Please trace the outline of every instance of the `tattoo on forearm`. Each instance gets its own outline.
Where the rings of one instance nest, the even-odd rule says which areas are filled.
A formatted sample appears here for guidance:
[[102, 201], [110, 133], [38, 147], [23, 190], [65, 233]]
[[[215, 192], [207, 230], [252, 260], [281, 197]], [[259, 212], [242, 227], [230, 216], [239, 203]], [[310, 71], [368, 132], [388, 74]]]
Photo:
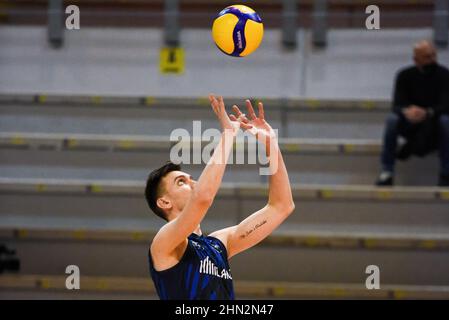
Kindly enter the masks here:
[[240, 235], [239, 238], [242, 239], [246, 238], [247, 237], [254, 231], [258, 228], [265, 224], [267, 221], [268, 220], [264, 220], [261, 222], [256, 224], [253, 228], [246, 231], [245, 234]]

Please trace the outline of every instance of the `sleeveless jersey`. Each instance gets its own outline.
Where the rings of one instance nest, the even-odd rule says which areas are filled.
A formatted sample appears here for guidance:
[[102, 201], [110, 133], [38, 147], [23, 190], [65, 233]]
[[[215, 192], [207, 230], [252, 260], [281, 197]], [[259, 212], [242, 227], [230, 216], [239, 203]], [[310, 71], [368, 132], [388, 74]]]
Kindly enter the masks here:
[[149, 253], [149, 257], [150, 273], [160, 299], [165, 300], [169, 299], [180, 300], [233, 300], [234, 296], [233, 283], [228, 261], [226, 248], [220, 240], [214, 237], [199, 235], [192, 233], [188, 238], [188, 244], [184, 254], [178, 263], [168, 269], [161, 271], [156, 271], [154, 268], [151, 253]]

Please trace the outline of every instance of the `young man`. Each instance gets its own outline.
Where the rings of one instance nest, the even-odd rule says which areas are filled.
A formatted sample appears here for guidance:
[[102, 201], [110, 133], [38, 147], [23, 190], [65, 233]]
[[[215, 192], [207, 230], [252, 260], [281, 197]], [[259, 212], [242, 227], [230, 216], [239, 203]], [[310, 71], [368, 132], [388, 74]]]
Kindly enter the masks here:
[[[249, 100], [246, 101], [249, 114], [249, 119], [241, 112], [237, 106], [233, 106], [235, 114], [227, 115], [222, 97], [217, 98], [209, 95], [211, 105], [221, 125], [223, 132], [211, 158], [197, 182], [188, 174], [181, 171], [179, 166], [169, 163], [151, 173], [148, 178], [145, 193], [150, 209], [168, 222], [158, 231], [151, 244], [149, 254], [150, 272], [160, 299], [234, 299], [233, 285], [228, 260], [237, 254], [257, 244], [266, 237], [287, 218], [294, 209], [294, 205], [288, 176], [274, 131], [264, 118], [263, 104], [259, 102], [259, 116], [256, 116]], [[270, 163], [269, 194], [267, 204], [261, 209], [248, 217], [237, 225], [213, 232], [208, 237], [202, 234], [200, 224], [211, 206], [221, 183], [228, 157], [233, 147], [234, 140], [239, 128], [250, 131], [260, 142], [264, 143]]]

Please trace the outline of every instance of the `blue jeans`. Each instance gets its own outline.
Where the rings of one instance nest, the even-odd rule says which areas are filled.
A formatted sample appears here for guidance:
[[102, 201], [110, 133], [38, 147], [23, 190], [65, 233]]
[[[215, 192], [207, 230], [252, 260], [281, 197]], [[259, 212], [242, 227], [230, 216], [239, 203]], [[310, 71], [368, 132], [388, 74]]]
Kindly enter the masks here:
[[[405, 118], [401, 117], [394, 113], [390, 113], [386, 120], [386, 125], [383, 138], [383, 145], [381, 157], [381, 162], [383, 171], [394, 172], [394, 169], [396, 157], [397, 141], [399, 135], [404, 136], [404, 128], [413, 130], [416, 125], [410, 123]], [[441, 115], [437, 121], [438, 129], [439, 152], [440, 162], [440, 174], [449, 175], [449, 115]]]

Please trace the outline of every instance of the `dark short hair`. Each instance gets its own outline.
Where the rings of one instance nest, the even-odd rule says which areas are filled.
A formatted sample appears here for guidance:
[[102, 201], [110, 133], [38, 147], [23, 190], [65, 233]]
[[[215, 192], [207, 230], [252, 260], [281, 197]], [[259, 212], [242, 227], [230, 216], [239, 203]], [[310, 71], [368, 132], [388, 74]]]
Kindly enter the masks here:
[[160, 184], [164, 176], [173, 171], [177, 171], [181, 170], [181, 166], [169, 161], [161, 167], [152, 171], [149, 175], [146, 183], [145, 194], [146, 199], [149, 206], [152, 211], [158, 216], [167, 221], [166, 214], [157, 204], [157, 200], [161, 195], [161, 191]]

